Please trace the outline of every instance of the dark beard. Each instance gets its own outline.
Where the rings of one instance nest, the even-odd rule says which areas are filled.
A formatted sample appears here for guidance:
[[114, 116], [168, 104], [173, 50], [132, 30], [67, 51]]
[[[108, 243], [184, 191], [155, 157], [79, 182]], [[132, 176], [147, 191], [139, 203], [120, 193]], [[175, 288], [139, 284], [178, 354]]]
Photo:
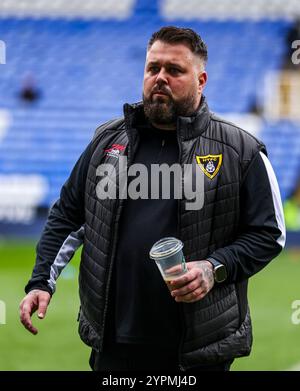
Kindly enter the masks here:
[[190, 116], [195, 112], [194, 107], [196, 99], [194, 95], [191, 94], [186, 97], [180, 101], [175, 101], [169, 96], [168, 101], [164, 100], [157, 99], [156, 101], [152, 102], [152, 95], [150, 98], [146, 98], [143, 94], [144, 111], [145, 115], [149, 120], [152, 123], [164, 125], [167, 124], [176, 124], [178, 116]]

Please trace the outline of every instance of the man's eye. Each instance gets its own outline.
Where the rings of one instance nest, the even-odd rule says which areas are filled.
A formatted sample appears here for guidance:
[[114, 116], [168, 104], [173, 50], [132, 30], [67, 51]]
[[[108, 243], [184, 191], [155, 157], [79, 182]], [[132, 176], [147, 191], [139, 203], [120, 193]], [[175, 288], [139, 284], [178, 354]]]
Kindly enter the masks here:
[[159, 72], [159, 67], [155, 66], [152, 66], [147, 69], [152, 73], [156, 73]]
[[173, 67], [169, 69], [169, 71], [170, 73], [175, 75], [180, 73], [180, 70], [177, 68], [173, 68]]

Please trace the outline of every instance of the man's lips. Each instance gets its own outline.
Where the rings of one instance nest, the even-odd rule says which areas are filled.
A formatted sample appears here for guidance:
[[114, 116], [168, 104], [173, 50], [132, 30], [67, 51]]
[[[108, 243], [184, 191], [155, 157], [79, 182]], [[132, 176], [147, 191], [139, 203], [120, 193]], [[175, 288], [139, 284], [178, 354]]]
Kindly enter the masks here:
[[156, 91], [152, 93], [152, 96], [156, 95], [159, 96], [165, 96], [169, 97], [171, 96], [167, 93], [163, 91]]

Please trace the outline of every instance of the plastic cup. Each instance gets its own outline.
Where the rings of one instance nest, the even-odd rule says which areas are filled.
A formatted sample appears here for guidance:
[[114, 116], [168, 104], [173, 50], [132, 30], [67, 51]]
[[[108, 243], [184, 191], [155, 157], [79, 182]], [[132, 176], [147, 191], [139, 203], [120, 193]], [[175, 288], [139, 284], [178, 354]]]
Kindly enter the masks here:
[[155, 260], [159, 270], [164, 280], [168, 282], [175, 279], [183, 274], [187, 271], [185, 260], [182, 249], [184, 244], [178, 239], [173, 237], [166, 237], [156, 242], [152, 247], [149, 254], [151, 259]]

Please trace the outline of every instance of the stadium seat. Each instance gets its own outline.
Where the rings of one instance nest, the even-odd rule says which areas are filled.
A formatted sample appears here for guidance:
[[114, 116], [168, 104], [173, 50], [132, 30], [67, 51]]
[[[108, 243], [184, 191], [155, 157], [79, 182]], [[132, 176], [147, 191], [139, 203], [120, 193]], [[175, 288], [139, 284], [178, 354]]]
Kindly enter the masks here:
[[[49, 191], [42, 204], [49, 206], [58, 195], [60, 186], [66, 178], [72, 166], [91, 138], [94, 130], [99, 124], [111, 118], [122, 115], [122, 104], [127, 101], [140, 101], [146, 43], [153, 30], [163, 24], [159, 15], [153, 13], [150, 20], [147, 6], [141, 2], [138, 14], [126, 21], [76, 20], [45, 18], [0, 18], [0, 36], [6, 43], [8, 50], [8, 64], [1, 67], [0, 80], [0, 91], [6, 91], [0, 97], [0, 106], [10, 111], [11, 123], [0, 143], [0, 174], [35, 173], [43, 175], [49, 183]], [[209, 82], [205, 92], [212, 110], [218, 113], [247, 113], [267, 72], [280, 66], [284, 45], [284, 34], [291, 23], [284, 21], [200, 21], [190, 20], [189, 26], [199, 32], [207, 43], [209, 50], [208, 72]], [[27, 72], [33, 74], [41, 94], [40, 99], [32, 104], [24, 104], [19, 97], [22, 81]], [[270, 132], [284, 131], [277, 126], [265, 129], [270, 151], [279, 172], [282, 163], [281, 144], [274, 141], [274, 137], [267, 137]], [[289, 191], [283, 176], [279, 175], [284, 191]], [[300, 145], [294, 144], [295, 154]], [[220, 2], [216, 6], [223, 7]]]

